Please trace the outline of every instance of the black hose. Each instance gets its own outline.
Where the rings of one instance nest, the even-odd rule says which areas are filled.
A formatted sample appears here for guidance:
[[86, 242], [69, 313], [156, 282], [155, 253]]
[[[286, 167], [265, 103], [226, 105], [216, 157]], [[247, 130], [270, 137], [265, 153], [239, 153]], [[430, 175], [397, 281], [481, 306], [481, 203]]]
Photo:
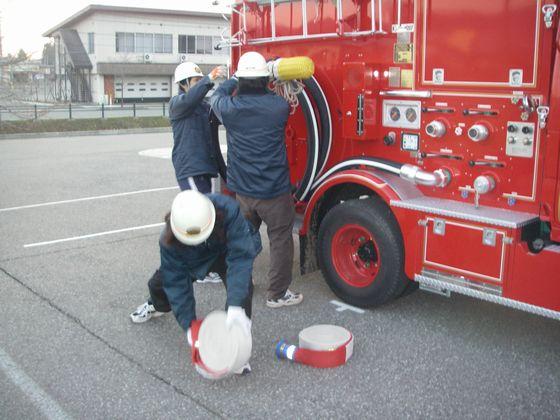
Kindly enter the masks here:
[[328, 105], [325, 101], [323, 93], [318, 83], [314, 77], [310, 78], [303, 81], [303, 82], [310, 94], [312, 99], [315, 104], [319, 122], [319, 131], [320, 135], [319, 144], [319, 153], [318, 168], [322, 168], [328, 157], [327, 155], [330, 149], [330, 144], [332, 140], [331, 135], [332, 128], [329, 113]]
[[211, 133], [211, 148], [214, 153], [218, 167], [218, 172], [225, 184], [227, 182], [227, 167], [222, 154], [219, 141], [219, 127], [221, 123], [215, 115], [213, 111], [210, 111], [209, 121]]
[[294, 195], [299, 202], [304, 199], [308, 192], [310, 187], [314, 180], [318, 163], [315, 157], [316, 151], [318, 147], [318, 139], [316, 136], [314, 128], [314, 121], [316, 125], [315, 115], [312, 108], [309, 104], [305, 93], [303, 92], [298, 95], [298, 99], [304, 115], [307, 131], [307, 160], [306, 169], [304, 175], [296, 189]]
[[[355, 168], [359, 168], [361, 166], [370, 166], [382, 171], [385, 171], [391, 173], [396, 173], [387, 169], [387, 168], [380, 167], [375, 163], [381, 164], [392, 167], [397, 170], [397, 171], [401, 169], [404, 164], [385, 159], [361, 156], [355, 156], [347, 159], [335, 165], [323, 174], [318, 180], [325, 177], [326, 173], [329, 177], [341, 171]], [[366, 163], [356, 163], [351, 161], [359, 160], [363, 162], [371, 162], [371, 166]], [[334, 170], [332, 169], [337, 168]]]

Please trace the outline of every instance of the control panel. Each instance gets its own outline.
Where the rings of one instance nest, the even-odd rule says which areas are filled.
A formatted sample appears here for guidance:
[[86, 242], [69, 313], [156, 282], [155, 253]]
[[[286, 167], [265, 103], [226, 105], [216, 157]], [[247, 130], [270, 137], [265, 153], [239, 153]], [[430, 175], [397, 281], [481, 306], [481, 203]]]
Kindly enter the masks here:
[[508, 121], [506, 135], [506, 154], [509, 156], [531, 158], [533, 157], [535, 129], [535, 123], [517, 122]]
[[412, 101], [400, 100], [396, 101], [390, 100], [383, 100], [383, 117], [382, 121], [384, 127], [390, 127], [416, 130], [420, 129], [421, 123], [421, 101]]

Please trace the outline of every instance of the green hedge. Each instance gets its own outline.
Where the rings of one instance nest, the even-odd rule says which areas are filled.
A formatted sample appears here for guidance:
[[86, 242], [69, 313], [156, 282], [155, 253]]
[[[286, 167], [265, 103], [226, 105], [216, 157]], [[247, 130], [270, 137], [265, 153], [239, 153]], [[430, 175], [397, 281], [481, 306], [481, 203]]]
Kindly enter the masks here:
[[164, 127], [169, 127], [170, 123], [168, 117], [140, 117], [136, 118], [130, 117], [122, 118], [105, 118], [61, 120], [15, 121], [4, 121], [0, 122], [0, 134], [29, 133], [56, 132], [79, 131], [88, 131], [141, 128]]

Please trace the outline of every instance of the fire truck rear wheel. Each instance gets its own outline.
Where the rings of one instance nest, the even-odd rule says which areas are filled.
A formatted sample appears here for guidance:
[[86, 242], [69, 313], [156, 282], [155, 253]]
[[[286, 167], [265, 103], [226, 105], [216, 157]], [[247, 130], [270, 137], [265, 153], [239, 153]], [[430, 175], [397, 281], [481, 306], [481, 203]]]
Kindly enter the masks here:
[[335, 294], [346, 302], [361, 307], [373, 307], [383, 304], [400, 296], [409, 282], [404, 273], [404, 259], [403, 242], [399, 227], [389, 207], [378, 196], [366, 199], [350, 200], [335, 206], [327, 214], [320, 225], [318, 239], [318, 258], [321, 269], [328, 285]]

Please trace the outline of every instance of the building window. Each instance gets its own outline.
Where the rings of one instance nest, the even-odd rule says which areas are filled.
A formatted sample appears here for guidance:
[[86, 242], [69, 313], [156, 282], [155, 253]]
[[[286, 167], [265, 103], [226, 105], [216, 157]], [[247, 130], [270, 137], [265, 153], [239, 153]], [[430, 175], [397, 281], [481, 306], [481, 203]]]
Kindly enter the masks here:
[[171, 54], [173, 52], [172, 39], [172, 35], [170, 34], [133, 33], [117, 32], [116, 35], [116, 52], [123, 52], [127, 53], [131, 52], [144, 53], [167, 53]]
[[197, 36], [196, 49], [196, 53], [199, 54], [212, 54], [212, 37], [208, 36]]
[[143, 33], [135, 33], [135, 42], [136, 52], [143, 53], [153, 53], [154, 51], [153, 38], [153, 34]]
[[94, 49], [94, 34], [93, 32], [89, 32], [88, 35], [88, 52], [89, 54], [93, 54], [95, 52]]
[[187, 53], [187, 36], [185, 35], [178, 35], [178, 52], [179, 54], [183, 54]]
[[154, 53], [172, 53], [172, 35], [168, 34], [154, 34]]
[[173, 51], [172, 39], [172, 35], [171, 34], [167, 34], [165, 35], [164, 36], [164, 53], [166, 53], [171, 54]]
[[135, 44], [134, 33], [116, 32], [116, 52], [135, 52]]
[[196, 52], [196, 37], [194, 36], [188, 36], [187, 39], [187, 52], [190, 54], [195, 54]]
[[163, 34], [155, 34], [154, 37], [154, 52], [157, 53], [163, 53]]
[[196, 49], [197, 42], [197, 38], [200, 38], [199, 43], [202, 50], [204, 49], [204, 42], [203, 37], [199, 37], [192, 35], [178, 35], [178, 52], [184, 54], [184, 53], [193, 54], [197, 54], [197, 47]]

